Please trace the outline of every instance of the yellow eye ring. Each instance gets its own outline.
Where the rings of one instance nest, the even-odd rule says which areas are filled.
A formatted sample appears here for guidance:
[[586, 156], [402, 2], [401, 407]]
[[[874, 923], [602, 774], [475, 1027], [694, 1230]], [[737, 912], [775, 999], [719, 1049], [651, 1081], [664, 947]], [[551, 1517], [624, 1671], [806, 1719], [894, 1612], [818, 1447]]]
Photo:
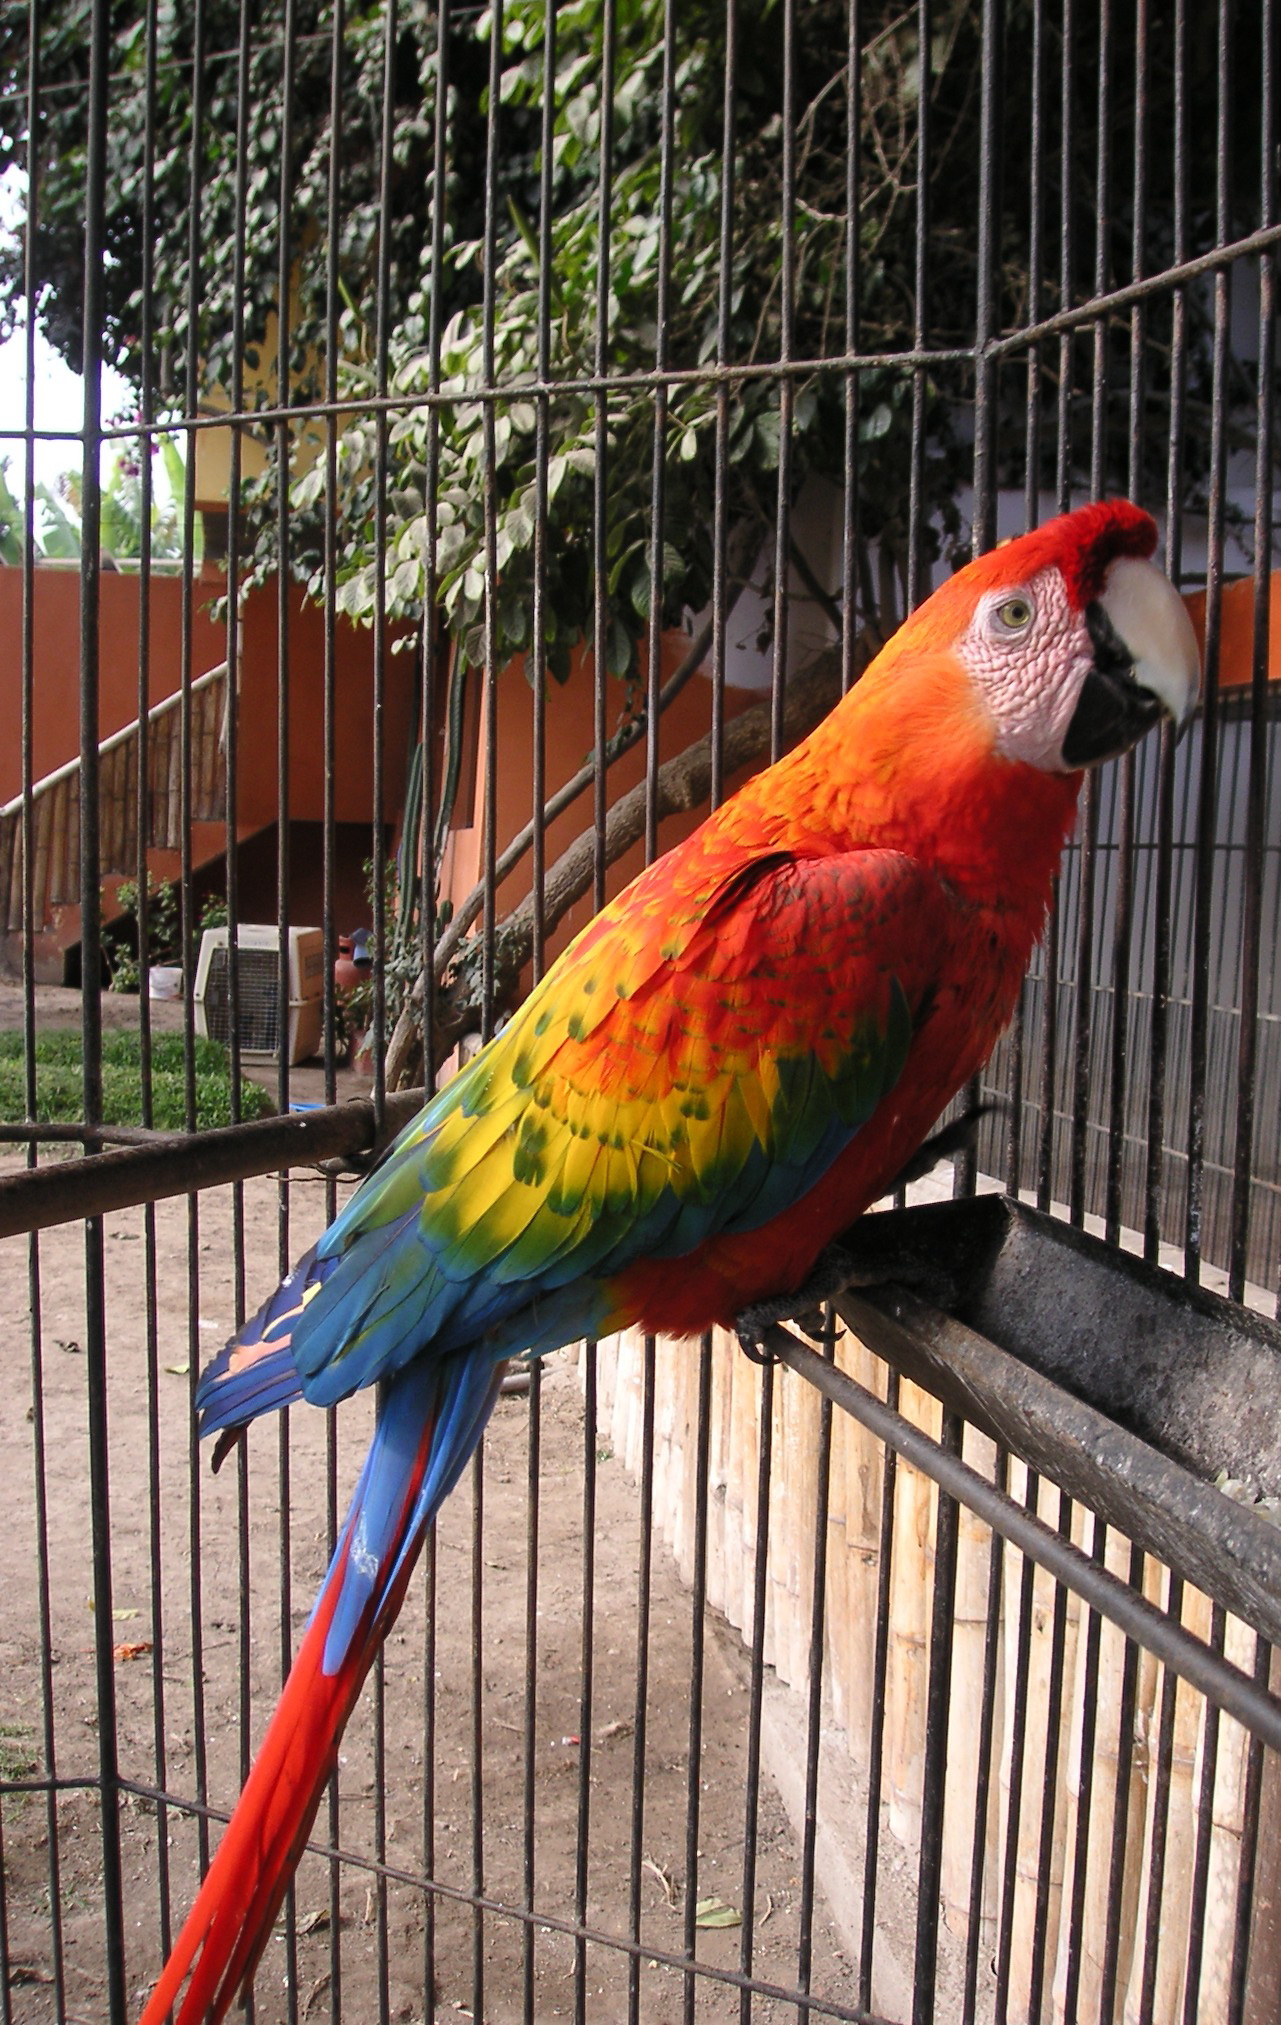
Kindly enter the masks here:
[[1008, 632], [1021, 632], [1030, 625], [1034, 617], [1034, 608], [1030, 599], [1021, 594], [1009, 597], [995, 607], [994, 616], [1001, 629]]

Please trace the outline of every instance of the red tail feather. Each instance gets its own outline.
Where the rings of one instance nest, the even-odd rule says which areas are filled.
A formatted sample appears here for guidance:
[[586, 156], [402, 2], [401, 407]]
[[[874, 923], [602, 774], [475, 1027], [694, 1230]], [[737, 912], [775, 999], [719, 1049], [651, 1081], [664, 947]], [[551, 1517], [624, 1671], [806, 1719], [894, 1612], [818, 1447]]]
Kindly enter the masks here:
[[[138, 2024], [163, 2025], [172, 2016], [185, 1978], [191, 1978], [176, 2014], [176, 2025], [218, 2025], [254, 1970], [274, 1924], [336, 1760], [339, 1740], [385, 1632], [399, 1610], [426, 1526], [421, 1526], [386, 1590], [379, 1589], [369, 1605], [339, 1671], [329, 1676], [323, 1669], [325, 1643], [341, 1587], [347, 1547], [355, 1521], [353, 1513], [252, 1769], [191, 1911]], [[424, 1430], [398, 1527], [383, 1568], [395, 1566], [431, 1442], [431, 1426]]]

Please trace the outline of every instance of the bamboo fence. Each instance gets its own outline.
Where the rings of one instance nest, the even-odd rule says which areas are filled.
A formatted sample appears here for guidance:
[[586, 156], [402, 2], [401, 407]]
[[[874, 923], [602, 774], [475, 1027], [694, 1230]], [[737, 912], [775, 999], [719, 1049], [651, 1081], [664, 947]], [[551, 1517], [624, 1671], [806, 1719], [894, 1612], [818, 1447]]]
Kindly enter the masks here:
[[[990, 1531], [961, 1511], [942, 1872], [943, 1920], [959, 1945], [968, 1939], [974, 1835], [983, 1835], [980, 1954], [984, 2015], [991, 2016], [999, 1935], [1008, 1934], [1007, 2020], [1099, 2020], [1106, 1978], [1118, 1994], [1107, 2014], [1130, 2025], [1225, 2021], [1238, 1918], [1252, 1921], [1244, 2025], [1274, 2025], [1281, 2012], [1281, 1948], [1277, 1918], [1278, 1766], [1265, 1754], [1259, 1854], [1244, 1901], [1240, 1888], [1249, 1741], [1244, 1731], [1009, 1548], [1001, 1562], [992, 1779], [983, 1820], [977, 1810], [983, 1675], [993, 1557]], [[875, 1714], [872, 1703], [886, 1454], [879, 1442], [848, 1415], [834, 1413], [826, 1542], [825, 1751], [834, 1732], [858, 1784], [865, 1785]], [[937, 1492], [929, 1480], [898, 1459], [893, 1466], [882, 1826], [910, 1862], [919, 1847]], [[764, 1660], [798, 1695], [807, 1688], [814, 1565], [820, 1397], [786, 1371], [774, 1382]], [[707, 1601], [751, 1642], [762, 1375], [727, 1335], [712, 1338]], [[690, 1344], [657, 1343], [653, 1488], [655, 1523], [688, 1584], [693, 1576], [699, 1354]], [[1171, 1598], [1171, 1574], [1061, 1495], [1009, 1459], [1008, 1488], [1163, 1606]], [[597, 1346], [599, 1430], [633, 1475], [642, 1469], [643, 1339], [632, 1331]], [[884, 1398], [887, 1368], [849, 1333], [836, 1346], [841, 1368]], [[942, 1410], [932, 1396], [901, 1382], [898, 1410], [936, 1435]], [[1226, 1619], [1226, 1652], [1248, 1671], [1255, 1667], [1256, 1635], [1238, 1619]], [[1211, 1632], [1211, 1601], [1185, 1587], [1180, 1615], [1201, 1636]], [[991, 1478], [999, 1465], [992, 1442], [967, 1429], [964, 1457]], [[1168, 1787], [1161, 1791], [1158, 1737], [1174, 1694]], [[805, 1723], [798, 1702], [797, 1754], [804, 1752]]]
[[[198, 677], [190, 686], [190, 735], [184, 747], [181, 692], [164, 699], [148, 712], [147, 765], [148, 848], [180, 849], [187, 814], [183, 794], [184, 754], [190, 752], [190, 821], [220, 820], [225, 808], [225, 723], [227, 700], [225, 663]], [[56, 908], [80, 902], [80, 762], [77, 757], [33, 785], [30, 808], [32, 843], [32, 926], [37, 933], [51, 922]], [[99, 747], [100, 866], [103, 874], [134, 875], [138, 853], [139, 768], [142, 745], [137, 720], [108, 737]], [[22, 930], [24, 917], [23, 798], [19, 795], [0, 808], [0, 908], [6, 933]]]

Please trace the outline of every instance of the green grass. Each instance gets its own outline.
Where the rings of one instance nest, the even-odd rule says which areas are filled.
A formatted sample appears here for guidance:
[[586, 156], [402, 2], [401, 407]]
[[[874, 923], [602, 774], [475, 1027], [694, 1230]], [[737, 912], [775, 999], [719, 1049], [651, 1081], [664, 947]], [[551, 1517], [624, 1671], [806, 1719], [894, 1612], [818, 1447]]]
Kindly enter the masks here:
[[[82, 1047], [79, 1032], [69, 1030], [43, 1033], [36, 1040], [37, 1086], [37, 1121], [75, 1123], [83, 1119]], [[102, 1041], [103, 1124], [134, 1127], [143, 1123], [139, 1037], [130, 1031], [106, 1032]], [[156, 1129], [180, 1131], [186, 1128], [183, 1036], [167, 1033], [152, 1038], [152, 1124]], [[231, 1088], [227, 1050], [219, 1043], [203, 1038], [195, 1040], [196, 1127], [202, 1130], [231, 1123]], [[25, 1075], [22, 1034], [0, 1031], [0, 1120], [18, 1122], [25, 1118]], [[241, 1078], [241, 1117], [248, 1119], [271, 1114], [276, 1109], [264, 1087]]]
[[40, 1770], [40, 1759], [35, 1747], [34, 1733], [26, 1726], [16, 1723], [0, 1722], [0, 1782], [32, 1778]]

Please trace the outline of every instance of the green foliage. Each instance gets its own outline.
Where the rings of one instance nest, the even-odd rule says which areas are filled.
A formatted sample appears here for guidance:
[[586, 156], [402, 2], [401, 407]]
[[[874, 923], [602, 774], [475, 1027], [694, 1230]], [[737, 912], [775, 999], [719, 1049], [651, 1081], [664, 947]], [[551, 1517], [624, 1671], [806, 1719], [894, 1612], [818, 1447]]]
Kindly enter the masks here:
[[[503, 13], [492, 332], [481, 313], [490, 16], [459, 12], [449, 37], [448, 169], [432, 162], [439, 52], [432, 10], [400, 10], [389, 42], [386, 0], [363, 0], [345, 12], [338, 133], [331, 126], [332, 15], [324, 0], [264, 0], [253, 9], [244, 105], [239, 101], [239, 0], [206, 0], [200, 50], [192, 10], [125, 0], [112, 10], [104, 338], [108, 357], [166, 414], [216, 385], [248, 404], [374, 394], [378, 283], [385, 268], [389, 386], [411, 404], [389, 420], [384, 487], [376, 423], [358, 413], [340, 434], [336, 497], [326, 503], [324, 462], [294, 459], [288, 566], [319, 594], [324, 585], [323, 508], [337, 515], [339, 602], [352, 617], [420, 619], [430, 587], [465, 660], [480, 657], [486, 574], [485, 488], [497, 488], [497, 582], [492, 621], [498, 654], [529, 647], [562, 679], [594, 613], [596, 486], [605, 497], [606, 657], [613, 673], [630, 678], [650, 610], [655, 397], [651, 386], [624, 384], [659, 358], [661, 0], [614, 0], [611, 175], [600, 187], [605, 0], [558, 6], [551, 78], [546, 78], [542, 0], [510, 0]], [[793, 383], [790, 483], [844, 471], [848, 181], [845, 0], [812, 0], [794, 12], [796, 204], [790, 227], [783, 208], [783, 11], [774, 0], [740, 0], [727, 322], [719, 323], [725, 9], [719, 0], [692, 0], [676, 13], [669, 287], [661, 340], [667, 367], [692, 373], [717, 359], [765, 370], [785, 352], [815, 365]], [[918, 343], [963, 355], [976, 336], [981, 13], [966, 0], [939, 0], [923, 52], [917, 12], [886, 1], [861, 8], [857, 149], [857, 350], [893, 358]], [[1043, 22], [1042, 284], [1030, 301], [1033, 0], [1008, 0], [1003, 19], [997, 326], [1008, 328], [1061, 306], [1059, 220], [1072, 227], [1069, 291], [1077, 299], [1132, 272], [1133, 196], [1128, 177], [1114, 176], [1097, 241], [1097, 21], [1078, 9], [1068, 52]], [[913, 411], [923, 418], [922, 524], [927, 548], [961, 542], [956, 495], [969, 477], [973, 367], [961, 355], [921, 375], [895, 363], [860, 368], [855, 386], [860, 619], [890, 624], [906, 564]], [[40, 9], [40, 207], [35, 249], [44, 329], [74, 365], [81, 345], [87, 52], [82, 0], [46, 0]], [[693, 378], [671, 384], [660, 452], [666, 498], [658, 593], [668, 620], [708, 597], [717, 389]], [[773, 521], [782, 411], [776, 374], [736, 381], [730, 400], [727, 512], [749, 558]], [[1147, 271], [1174, 248], [1173, 31], [1170, 0], [1154, 0], [1146, 15]], [[1190, 245], [1214, 239], [1215, 6], [1189, 0], [1183, 124], [1193, 149], [1183, 226]], [[1031, 385], [1043, 418], [1035, 480], [1052, 486], [1061, 395], [1074, 483], [1091, 469], [1093, 339], [1042, 346]], [[1139, 440], [1148, 491], [1165, 491], [1171, 305], [1148, 305]], [[1189, 504], [1207, 468], [1209, 369], [1204, 293], [1184, 295]], [[27, 11], [17, 13], [0, 55], [0, 171], [26, 164]], [[1125, 486], [1130, 436], [1128, 318], [1107, 325], [1106, 483]], [[1021, 358], [995, 376], [998, 478], [1026, 481], [1028, 366]], [[1257, 104], [1237, 110], [1226, 188], [1229, 237], [1256, 224]], [[546, 432], [549, 502], [545, 639], [532, 641], [535, 446]], [[254, 579], [276, 567], [276, 477], [248, 486]], [[553, 100], [547, 331], [539, 314], [541, 105]], [[335, 153], [340, 166], [335, 345], [329, 341], [328, 182]], [[22, 298], [22, 246], [0, 244], [0, 332]], [[1129, 161], [1136, 133], [1133, 93], [1112, 99], [1111, 159]], [[275, 334], [282, 232], [294, 255], [285, 356]], [[1233, 19], [1241, 51], [1259, 49], [1260, 0], [1241, 0]], [[918, 198], [929, 217], [924, 301], [916, 300]], [[294, 22], [292, 118], [282, 123], [286, 19]], [[146, 155], [148, 36], [153, 36], [155, 158]], [[1233, 376], [1234, 417], [1252, 414], [1251, 368]], [[1064, 160], [1056, 76], [1067, 74], [1072, 141]], [[390, 118], [389, 209], [381, 212], [383, 108]], [[1131, 46], [1135, 0], [1112, 17], [1116, 48]], [[923, 190], [916, 141], [927, 94], [931, 143]], [[434, 314], [446, 333], [437, 390], [428, 341]], [[792, 299], [785, 319], [781, 283], [785, 235], [792, 242]], [[439, 454], [439, 502], [428, 513], [427, 468]], [[199, 277], [188, 274], [193, 205], [201, 250]], [[203, 79], [202, 122], [193, 129], [192, 70]], [[608, 387], [568, 392], [605, 362]], [[443, 218], [444, 257], [433, 272], [433, 219]]]
[[[111, 990], [123, 993], [137, 992], [141, 986], [142, 942], [139, 914], [139, 882], [125, 879], [118, 885], [117, 898], [123, 914], [104, 931], [103, 949], [111, 974]], [[148, 879], [146, 958], [148, 965], [182, 965], [180, 901], [177, 885], [160, 882], [150, 873]]]
[[[497, 492], [495, 638], [499, 659], [531, 647], [539, 421], [548, 442], [545, 663], [561, 681], [595, 618], [594, 500], [603, 477], [607, 668], [632, 678], [651, 609], [655, 395], [644, 382], [578, 392], [604, 362], [612, 382], [648, 373], [657, 361], [662, 231], [662, 0], [624, 0], [616, 8], [607, 291], [602, 294], [599, 101], [605, 10], [601, 0], [583, 0], [557, 16], [548, 330], [540, 328], [540, 237], [514, 190], [498, 223], [494, 328], [489, 343], [479, 300], [483, 242], [457, 236], [448, 254], [447, 292], [465, 294], [443, 331], [437, 405], [422, 400], [389, 424], [390, 512], [383, 586], [376, 576], [377, 422], [361, 415], [346, 428], [337, 449], [344, 520], [338, 605], [354, 618], [421, 618], [433, 567], [437, 602], [467, 661], [483, 658], [486, 482], [492, 467]], [[779, 285], [784, 239], [778, 10], [762, 0], [745, 8], [729, 315], [721, 332], [723, 11], [710, 3], [678, 11], [669, 270], [662, 364], [694, 372], [718, 358], [757, 367], [790, 352], [819, 361], [845, 352], [845, 95], [830, 53], [841, 46], [843, 7], [818, 0], [799, 17], [806, 203], [796, 219], [795, 289], [786, 331]], [[713, 380], [691, 378], [671, 385], [658, 452], [663, 459], [664, 539], [657, 572], [665, 624], [709, 600], [718, 391]], [[861, 532], [865, 545], [883, 538], [902, 556], [908, 535], [903, 486], [914, 387], [902, 373], [870, 368], [859, 381]], [[730, 524], [763, 540], [773, 521], [780, 431], [779, 384], [765, 374], [736, 384], [727, 441]], [[845, 387], [840, 374], [815, 370], [794, 383], [790, 431], [794, 484], [812, 471], [843, 480]], [[504, 11], [503, 123], [533, 124], [544, 94], [543, 10], [536, 0], [514, 0]], [[941, 387], [925, 387], [932, 500], [947, 539], [960, 533], [954, 499], [967, 463]], [[391, 338], [392, 391], [415, 398], [433, 392], [428, 288], [411, 293]], [[317, 464], [294, 483], [293, 551], [318, 597], [325, 587], [318, 525], [326, 474]], [[906, 341], [901, 278], [882, 257], [865, 277], [863, 319], [892, 345]], [[374, 390], [369, 333], [339, 363], [339, 393], [358, 399]], [[883, 175], [868, 204], [909, 207]], [[440, 475], [431, 511], [427, 475], [434, 449]], [[477, 398], [489, 383], [513, 396], [494, 404]], [[534, 391], [547, 378], [559, 385], [548, 398]]]
[[[83, 1048], [78, 1031], [55, 1031], [37, 1035], [37, 1121], [75, 1123], [83, 1119]], [[104, 1034], [102, 1048], [103, 1123], [116, 1126], [136, 1126], [143, 1122], [140, 1044], [137, 1033], [116, 1031]], [[152, 1037], [152, 1123], [158, 1130], [186, 1130], [184, 1036], [163, 1033]], [[233, 1122], [228, 1052], [219, 1042], [197, 1037], [193, 1043], [196, 1096], [196, 1129], [205, 1130]], [[25, 1074], [22, 1034], [0, 1031], [0, 1118], [15, 1121], [25, 1118]], [[268, 1092], [260, 1085], [242, 1077], [240, 1115], [244, 1120], [270, 1115], [276, 1110]]]
[[9, 459], [0, 455], [0, 563], [14, 565], [21, 563], [23, 548], [23, 503], [15, 497], [8, 483]]
[[[111, 990], [129, 994], [140, 990], [142, 970], [142, 933], [137, 880], [121, 880], [115, 893], [122, 912], [104, 931], [103, 951], [111, 973]], [[146, 931], [146, 965], [182, 967], [183, 959], [179, 886], [162, 882], [149, 872]], [[225, 925], [228, 918], [226, 902], [221, 894], [208, 893], [202, 905], [196, 931], [196, 943], [205, 929]]]
[[[100, 494], [100, 550], [117, 563], [137, 563], [145, 550], [153, 563], [179, 561], [183, 554], [182, 503], [185, 487], [185, 467], [180, 449], [173, 437], [161, 434], [155, 448], [167, 479], [169, 498], [162, 503], [153, 484], [149, 501], [145, 499], [141, 469], [134, 454], [118, 448]], [[43, 481], [36, 483], [33, 527], [35, 554], [41, 559], [78, 561], [83, 547], [81, 476], [69, 471], [60, 479], [56, 490]], [[8, 459], [0, 458], [0, 563], [19, 564], [23, 556], [25, 522], [22, 502], [13, 495], [8, 483]], [[199, 566], [203, 547], [201, 521], [196, 517], [193, 561]]]

